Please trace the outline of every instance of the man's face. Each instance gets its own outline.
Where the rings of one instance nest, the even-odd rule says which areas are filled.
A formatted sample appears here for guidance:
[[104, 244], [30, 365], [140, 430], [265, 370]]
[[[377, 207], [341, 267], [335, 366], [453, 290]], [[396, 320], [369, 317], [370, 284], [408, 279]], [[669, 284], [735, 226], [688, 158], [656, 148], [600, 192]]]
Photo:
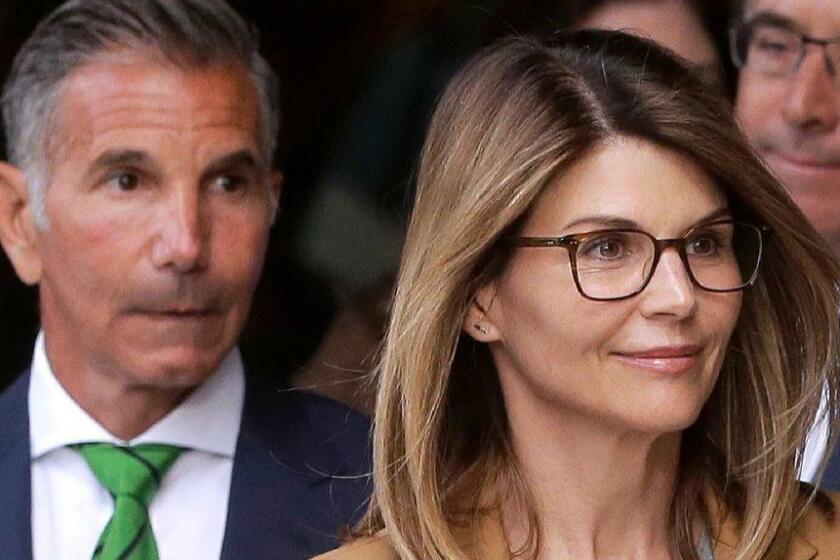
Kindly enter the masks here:
[[[840, 250], [840, 76], [833, 77], [828, 69], [822, 48], [809, 44], [797, 70], [783, 75], [769, 75], [746, 63], [741, 72], [736, 103], [736, 112], [746, 134], [758, 152], [789, 190], [795, 200], [812, 222], [829, 240], [836, 250]], [[830, 39], [840, 37], [840, 2], [820, 0], [755, 0], [750, 6], [746, 17], [769, 17], [790, 28], [817, 39]], [[769, 40], [764, 48], [771, 49], [775, 46]]]
[[42, 318], [51, 366], [65, 383], [89, 382], [91, 375], [103, 375], [128, 386], [166, 390], [188, 389], [204, 380], [238, 341], [263, 262], [276, 194], [267, 161], [258, 144], [258, 104], [254, 86], [245, 73], [228, 65], [182, 70], [156, 59], [129, 56], [107, 57], [85, 65], [69, 76], [61, 92], [49, 184], [46, 191], [47, 228], [36, 235], [41, 262], [40, 293]]

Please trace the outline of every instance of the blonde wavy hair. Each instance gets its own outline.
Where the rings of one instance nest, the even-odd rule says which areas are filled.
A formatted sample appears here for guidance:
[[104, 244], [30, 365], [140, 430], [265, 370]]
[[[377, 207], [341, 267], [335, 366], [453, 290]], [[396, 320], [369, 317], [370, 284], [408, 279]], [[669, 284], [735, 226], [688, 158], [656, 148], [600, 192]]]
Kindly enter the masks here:
[[[698, 519], [712, 530], [724, 515], [735, 516], [742, 536], [734, 557], [749, 560], [783, 558], [802, 507], [820, 495], [799, 485], [797, 474], [806, 434], [817, 416], [821, 393], [827, 394], [829, 426], [835, 426], [838, 413], [838, 268], [828, 247], [746, 144], [733, 119], [727, 101], [710, 94], [688, 69], [654, 44], [616, 32], [585, 31], [543, 38], [510, 38], [476, 55], [447, 88], [432, 119], [419, 170], [417, 195], [401, 265], [390, 324], [379, 364], [374, 436], [374, 500], [359, 530], [370, 535], [383, 528], [401, 558], [415, 560], [478, 560], [458, 535], [475, 527], [487, 510], [514, 496], [531, 503], [509, 440], [506, 414], [490, 351], [460, 331], [474, 292], [504, 269], [510, 250], [501, 240], [517, 231], [543, 189], [574, 162], [613, 137], [634, 137], [676, 150], [697, 163], [726, 192], [734, 217], [773, 228], [756, 284], [744, 293], [742, 310], [716, 386], [696, 423], [684, 432], [678, 486], [671, 509], [673, 549], [684, 559], [697, 560]], [[539, 547], [539, 529], [532, 511], [531, 554]]]

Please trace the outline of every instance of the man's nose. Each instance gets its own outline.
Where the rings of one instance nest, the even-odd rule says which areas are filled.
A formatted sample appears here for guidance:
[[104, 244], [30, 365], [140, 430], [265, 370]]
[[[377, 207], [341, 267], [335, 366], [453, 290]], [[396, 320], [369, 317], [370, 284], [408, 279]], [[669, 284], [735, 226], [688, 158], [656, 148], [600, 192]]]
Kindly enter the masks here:
[[[799, 129], [820, 131], [833, 129], [837, 124], [840, 113], [840, 93], [834, 79], [840, 79], [832, 75], [822, 48], [812, 48], [807, 50], [797, 70], [790, 78], [790, 89], [783, 107], [784, 117], [791, 125]], [[835, 72], [840, 69], [832, 68]]]
[[193, 272], [205, 268], [207, 263], [207, 233], [200, 194], [196, 189], [174, 189], [166, 198], [158, 217], [159, 234], [152, 249], [152, 258], [155, 266], [161, 269], [168, 269], [181, 273]]
[[669, 317], [679, 319], [684, 319], [691, 316], [696, 310], [696, 287], [690, 278], [689, 273], [680, 256], [675, 249], [671, 248], [663, 252], [650, 280], [643, 293], [640, 305], [642, 314], [647, 317]]

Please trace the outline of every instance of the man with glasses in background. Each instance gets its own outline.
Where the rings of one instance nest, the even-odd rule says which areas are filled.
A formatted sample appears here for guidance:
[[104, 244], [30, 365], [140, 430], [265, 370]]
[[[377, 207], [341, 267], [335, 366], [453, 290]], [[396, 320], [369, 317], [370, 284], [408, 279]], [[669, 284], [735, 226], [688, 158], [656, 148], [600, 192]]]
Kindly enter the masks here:
[[[731, 52], [733, 60], [740, 70], [735, 110], [744, 131], [755, 149], [785, 186], [804, 213], [827, 240], [836, 254], [840, 257], [840, 2], [833, 0], [747, 0], [740, 20], [731, 29]], [[826, 446], [826, 427], [824, 423], [813, 430], [803, 459], [801, 477], [806, 480], [813, 480]], [[835, 450], [823, 480], [823, 486], [840, 490], [840, 450]]]

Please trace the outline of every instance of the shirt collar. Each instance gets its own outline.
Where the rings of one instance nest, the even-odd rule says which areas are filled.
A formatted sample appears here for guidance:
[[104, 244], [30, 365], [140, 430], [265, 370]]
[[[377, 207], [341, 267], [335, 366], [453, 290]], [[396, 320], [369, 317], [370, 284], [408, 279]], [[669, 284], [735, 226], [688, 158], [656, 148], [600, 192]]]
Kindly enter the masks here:
[[139, 436], [127, 443], [111, 434], [78, 405], [55, 377], [45, 351], [44, 334], [42, 330], [38, 335], [33, 356], [28, 401], [29, 406], [31, 458], [36, 460], [53, 450], [73, 444], [94, 441], [109, 442], [117, 444], [161, 443], [183, 447], [232, 458], [234, 454], [240, 426], [245, 391], [244, 368], [238, 349], [232, 350], [208, 379], [194, 390], [181, 404]]

